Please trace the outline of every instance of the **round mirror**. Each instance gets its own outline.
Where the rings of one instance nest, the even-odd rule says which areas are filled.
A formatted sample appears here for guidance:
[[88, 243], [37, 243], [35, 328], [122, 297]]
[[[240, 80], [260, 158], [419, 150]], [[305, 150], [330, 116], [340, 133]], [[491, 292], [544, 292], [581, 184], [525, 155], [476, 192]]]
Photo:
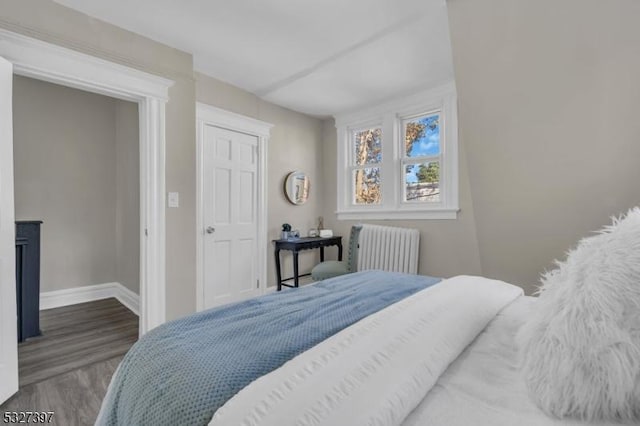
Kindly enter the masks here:
[[304, 172], [298, 171], [293, 171], [287, 175], [284, 185], [284, 191], [287, 198], [292, 204], [298, 205], [302, 205], [308, 200], [310, 187], [310, 179]]

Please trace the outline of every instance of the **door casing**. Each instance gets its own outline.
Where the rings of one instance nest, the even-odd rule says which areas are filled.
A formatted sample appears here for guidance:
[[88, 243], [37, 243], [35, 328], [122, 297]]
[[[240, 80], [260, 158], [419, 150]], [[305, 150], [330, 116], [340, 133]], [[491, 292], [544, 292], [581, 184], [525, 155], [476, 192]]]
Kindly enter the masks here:
[[13, 67], [11, 63], [0, 57], [0, 111], [0, 316], [0, 376], [2, 380], [0, 384], [0, 404], [6, 400], [18, 390], [18, 364], [16, 290], [14, 197], [13, 171], [12, 90]]
[[[165, 105], [169, 98], [168, 93], [174, 81], [135, 69], [6, 30], [0, 28], [0, 55], [12, 63], [15, 74], [137, 103], [139, 111], [140, 180], [140, 335], [165, 322], [166, 313], [165, 288], [165, 116]], [[0, 314], [0, 324], [10, 321], [15, 324], [15, 318], [10, 318], [5, 314]], [[14, 186], [12, 175], [10, 185]]]
[[196, 103], [196, 177], [196, 222], [197, 266], [196, 307], [198, 311], [204, 310], [204, 274], [203, 270], [204, 258], [204, 239], [205, 231], [203, 197], [203, 180], [204, 166], [203, 162], [204, 140], [204, 127], [210, 125], [258, 137], [258, 156], [257, 191], [258, 236], [257, 240], [258, 248], [257, 274], [259, 282], [258, 287], [263, 294], [267, 291], [267, 199], [266, 195], [267, 187], [267, 150], [272, 124], [231, 112], [202, 103]]

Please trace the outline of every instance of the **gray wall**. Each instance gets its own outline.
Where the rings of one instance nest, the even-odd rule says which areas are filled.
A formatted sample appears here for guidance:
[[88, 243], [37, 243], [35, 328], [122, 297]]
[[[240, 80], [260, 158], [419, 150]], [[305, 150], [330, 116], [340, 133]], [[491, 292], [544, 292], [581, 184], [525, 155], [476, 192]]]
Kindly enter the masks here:
[[166, 191], [180, 192], [180, 208], [166, 209], [166, 243], [167, 319], [172, 319], [195, 311], [195, 187], [195, 85], [193, 77], [193, 62], [190, 54], [171, 48], [138, 35], [64, 7], [50, 0], [3, 0], [0, 10], [0, 27], [9, 30], [174, 80], [175, 84], [169, 91], [169, 100], [166, 109]]
[[565, 251], [579, 239], [609, 222], [609, 216], [622, 212], [640, 202], [640, 119], [640, 86], [637, 79], [640, 74], [640, 3], [633, 0], [483, 0], [449, 0], [448, 4], [455, 73], [459, 99], [460, 138], [466, 152], [481, 264], [483, 274], [516, 283], [531, 291], [543, 269], [552, 267], [552, 259], [564, 256]]
[[[580, 239], [609, 222], [609, 217], [638, 204], [640, 197], [640, 142], [640, 86], [637, 81], [640, 70], [640, 3], [632, 0], [601, 1], [597, 0], [485, 0], [448, 0], [448, 7], [459, 108], [460, 148], [460, 214], [457, 221], [384, 221], [385, 224], [421, 229], [420, 273], [447, 276], [464, 273], [481, 274], [519, 284], [530, 294], [534, 291], [541, 273]], [[353, 222], [336, 221], [334, 212], [336, 208], [335, 181], [336, 143], [332, 119], [324, 123], [325, 213], [330, 226], [345, 235]]]
[[139, 125], [138, 104], [119, 100], [115, 100], [116, 179], [115, 222], [116, 281], [138, 294], [139, 294], [140, 246], [140, 195], [139, 138]]
[[[64, 7], [49, 0], [4, 0], [0, 15], [0, 27], [174, 80], [176, 84], [170, 89], [166, 112], [166, 191], [180, 193], [180, 208], [166, 209], [166, 241], [167, 319], [172, 319], [195, 311], [195, 130], [195, 82], [191, 55]], [[269, 149], [269, 236], [275, 238], [278, 234], [281, 223], [288, 222], [304, 231], [314, 225], [321, 200], [313, 193], [321, 188], [322, 177], [321, 158], [318, 154], [322, 134], [320, 121], [267, 103], [246, 92], [212, 79], [200, 80], [197, 100], [276, 124]], [[309, 172], [312, 180], [312, 198], [305, 206], [297, 207], [286, 204], [281, 191], [283, 175], [294, 169], [303, 169]], [[301, 258], [301, 268], [309, 270], [317, 260], [316, 254], [310, 252]], [[273, 259], [270, 252], [269, 265], [269, 282], [274, 284]], [[289, 150], [290, 141], [297, 141], [298, 146]], [[289, 261], [285, 259], [289, 271]]]
[[[322, 166], [322, 156], [318, 154], [322, 148], [322, 122], [317, 119], [277, 106], [259, 99], [255, 95], [207, 76], [196, 73], [196, 96], [198, 101], [204, 103], [274, 124], [268, 147], [268, 232], [269, 240], [279, 238], [282, 223], [288, 223], [305, 234], [308, 229], [316, 227], [318, 217], [322, 211], [323, 188], [325, 187], [325, 172]], [[293, 170], [301, 170], [307, 172], [311, 180], [311, 189], [309, 201], [301, 206], [294, 206], [286, 200], [282, 189], [285, 176]], [[300, 273], [309, 272], [313, 266], [319, 262], [319, 256], [317, 251], [300, 252]], [[268, 285], [273, 286], [276, 281], [272, 246], [269, 242], [268, 251]], [[287, 252], [281, 252], [283, 274], [287, 277], [292, 275], [292, 266], [291, 255]], [[337, 256], [337, 249], [331, 247], [326, 251], [328, 259]]]
[[41, 258], [41, 291], [50, 291], [109, 282], [120, 282], [135, 292], [139, 292], [138, 276], [138, 225], [126, 217], [138, 213], [138, 128], [137, 105], [127, 102], [23, 77], [14, 76], [14, 136], [15, 204], [17, 220], [43, 219]]
[[[640, 121], [635, 116], [640, 106], [637, 78], [640, 74], [639, 33], [640, 4], [634, 0], [541, 0], [536, 2], [523, 0], [449, 0], [448, 4], [459, 105], [461, 160], [461, 212], [458, 221], [392, 222], [422, 229], [421, 273], [447, 276], [462, 273], [480, 273], [514, 282], [530, 290], [541, 272], [579, 238], [608, 221], [608, 216], [638, 203]], [[302, 230], [314, 224], [317, 210], [323, 212], [327, 225], [346, 235], [350, 223], [335, 221], [335, 137], [332, 125], [262, 102], [252, 95], [212, 79], [198, 77], [198, 97], [190, 55], [60, 6], [50, 0], [4, 0], [0, 14], [1, 27], [175, 80], [167, 107], [167, 190], [180, 192], [180, 209], [167, 209], [167, 319], [195, 311], [195, 103], [196, 99], [276, 124], [270, 149], [269, 236], [276, 237], [281, 222], [288, 221]], [[279, 187], [285, 173], [296, 168], [308, 170], [313, 182], [311, 203], [302, 207], [288, 207]], [[307, 269], [314, 261], [305, 259]]]

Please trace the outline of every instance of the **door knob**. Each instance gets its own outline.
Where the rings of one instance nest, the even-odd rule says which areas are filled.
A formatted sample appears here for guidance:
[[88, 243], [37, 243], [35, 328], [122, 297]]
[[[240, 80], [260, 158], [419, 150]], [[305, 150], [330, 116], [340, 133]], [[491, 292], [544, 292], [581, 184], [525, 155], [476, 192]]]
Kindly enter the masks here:
[[210, 226], [206, 228], [206, 233], [211, 234], [215, 232], [215, 228]]

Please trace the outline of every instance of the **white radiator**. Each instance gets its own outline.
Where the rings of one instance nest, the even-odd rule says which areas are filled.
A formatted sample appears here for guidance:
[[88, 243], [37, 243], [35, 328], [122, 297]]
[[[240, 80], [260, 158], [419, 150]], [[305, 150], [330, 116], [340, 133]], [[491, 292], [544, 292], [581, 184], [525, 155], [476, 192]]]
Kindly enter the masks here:
[[363, 224], [359, 236], [359, 246], [357, 256], [357, 271], [376, 269], [380, 270], [413, 274], [417, 274], [420, 235], [418, 230], [394, 227]]

